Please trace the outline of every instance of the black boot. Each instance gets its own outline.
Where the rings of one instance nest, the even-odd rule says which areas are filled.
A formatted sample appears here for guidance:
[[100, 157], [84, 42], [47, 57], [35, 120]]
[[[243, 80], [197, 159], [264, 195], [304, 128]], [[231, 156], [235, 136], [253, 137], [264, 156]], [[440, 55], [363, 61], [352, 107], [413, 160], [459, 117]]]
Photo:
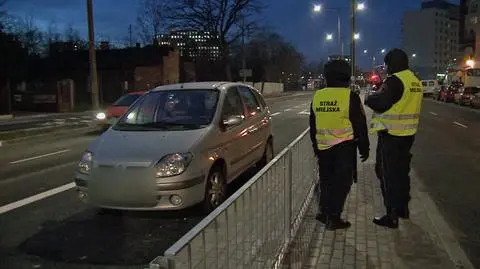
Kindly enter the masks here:
[[390, 212], [388, 213], [382, 217], [376, 217], [373, 219], [373, 223], [380, 226], [387, 227], [393, 229], [397, 229], [399, 225], [398, 217], [396, 213], [394, 212]]
[[397, 216], [400, 218], [405, 219], [409, 219], [409, 211], [408, 207], [406, 207], [397, 211]]
[[325, 226], [326, 229], [331, 231], [339, 229], [346, 229], [350, 227], [351, 225], [351, 223], [347, 221], [341, 219], [340, 216], [336, 215], [331, 215], [327, 217], [326, 228]]
[[319, 221], [324, 224], [327, 222], [327, 216], [326, 209], [324, 208], [320, 208], [318, 215], [317, 213], [315, 219]]

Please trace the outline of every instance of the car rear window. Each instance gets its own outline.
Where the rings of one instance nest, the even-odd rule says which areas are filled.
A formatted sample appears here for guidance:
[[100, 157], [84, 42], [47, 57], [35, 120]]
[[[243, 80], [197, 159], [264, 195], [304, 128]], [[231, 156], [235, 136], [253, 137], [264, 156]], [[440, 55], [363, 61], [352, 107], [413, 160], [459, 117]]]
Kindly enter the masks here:
[[129, 106], [138, 99], [141, 95], [142, 94], [129, 94], [121, 97], [112, 105], [115, 106]]
[[427, 86], [427, 82], [426, 81], [422, 81], [422, 86], [426, 87]]
[[435, 86], [435, 85], [434, 81], [431, 81], [427, 84], [430, 86]]

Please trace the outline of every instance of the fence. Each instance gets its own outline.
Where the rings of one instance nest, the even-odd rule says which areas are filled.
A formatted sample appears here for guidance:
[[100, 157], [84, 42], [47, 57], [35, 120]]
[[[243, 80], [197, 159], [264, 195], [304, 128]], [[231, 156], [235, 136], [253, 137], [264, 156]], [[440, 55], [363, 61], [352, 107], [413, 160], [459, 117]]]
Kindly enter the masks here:
[[[196, 269], [231, 268], [283, 268], [282, 263], [292, 240], [298, 232], [304, 217], [308, 210], [313, 197], [317, 175], [317, 167], [316, 160], [313, 154], [307, 129], [267, 165], [219, 207], [210, 214], [167, 250], [162, 257], [158, 257], [150, 263], [150, 269], [177, 269], [181, 268]], [[289, 258], [289, 263], [301, 264], [306, 255], [295, 255]]]

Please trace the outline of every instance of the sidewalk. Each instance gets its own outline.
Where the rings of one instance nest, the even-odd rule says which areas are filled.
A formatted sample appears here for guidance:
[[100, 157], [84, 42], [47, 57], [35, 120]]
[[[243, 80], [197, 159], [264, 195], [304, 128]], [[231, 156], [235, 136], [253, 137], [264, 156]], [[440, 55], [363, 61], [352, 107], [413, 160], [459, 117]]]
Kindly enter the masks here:
[[379, 268], [383, 269], [398, 268], [406, 269], [423, 268], [433, 269], [460, 268], [474, 268], [459, 245], [448, 225], [440, 214], [435, 204], [426, 192], [422, 192], [423, 188], [421, 181], [416, 177], [414, 171], [411, 172], [411, 187], [410, 220], [400, 220], [400, 228], [396, 230], [380, 227], [372, 223], [372, 217], [385, 214], [379, 183], [374, 171], [376, 136], [371, 136], [371, 155], [369, 160], [358, 167], [358, 183], [353, 185], [345, 206], [344, 217], [353, 224], [348, 230], [325, 231], [324, 226], [314, 219], [318, 207], [316, 199], [312, 202], [312, 209], [304, 221], [313, 228], [310, 234], [312, 238], [303, 268], [308, 269], [343, 268]]

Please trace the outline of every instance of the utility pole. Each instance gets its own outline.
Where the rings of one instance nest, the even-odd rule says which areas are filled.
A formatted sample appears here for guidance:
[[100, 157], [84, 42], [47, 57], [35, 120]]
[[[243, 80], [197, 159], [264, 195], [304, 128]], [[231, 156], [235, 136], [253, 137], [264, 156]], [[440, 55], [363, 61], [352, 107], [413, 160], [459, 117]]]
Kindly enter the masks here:
[[357, 6], [357, 1], [355, 0], [351, 0], [351, 38], [350, 36], [351, 42], [351, 67], [353, 80], [352, 83], [353, 85], [355, 82], [355, 34], [356, 27], [355, 22], [355, 14]]
[[246, 56], [245, 39], [245, 18], [243, 18], [242, 21], [242, 69], [243, 81], [245, 84], [246, 80]]
[[91, 89], [92, 107], [95, 110], [99, 109], [99, 97], [98, 80], [97, 76], [96, 55], [95, 49], [94, 30], [93, 9], [93, 5], [92, 0], [87, 0], [87, 9], [88, 25], [89, 47], [89, 52], [90, 74], [90, 85]]

